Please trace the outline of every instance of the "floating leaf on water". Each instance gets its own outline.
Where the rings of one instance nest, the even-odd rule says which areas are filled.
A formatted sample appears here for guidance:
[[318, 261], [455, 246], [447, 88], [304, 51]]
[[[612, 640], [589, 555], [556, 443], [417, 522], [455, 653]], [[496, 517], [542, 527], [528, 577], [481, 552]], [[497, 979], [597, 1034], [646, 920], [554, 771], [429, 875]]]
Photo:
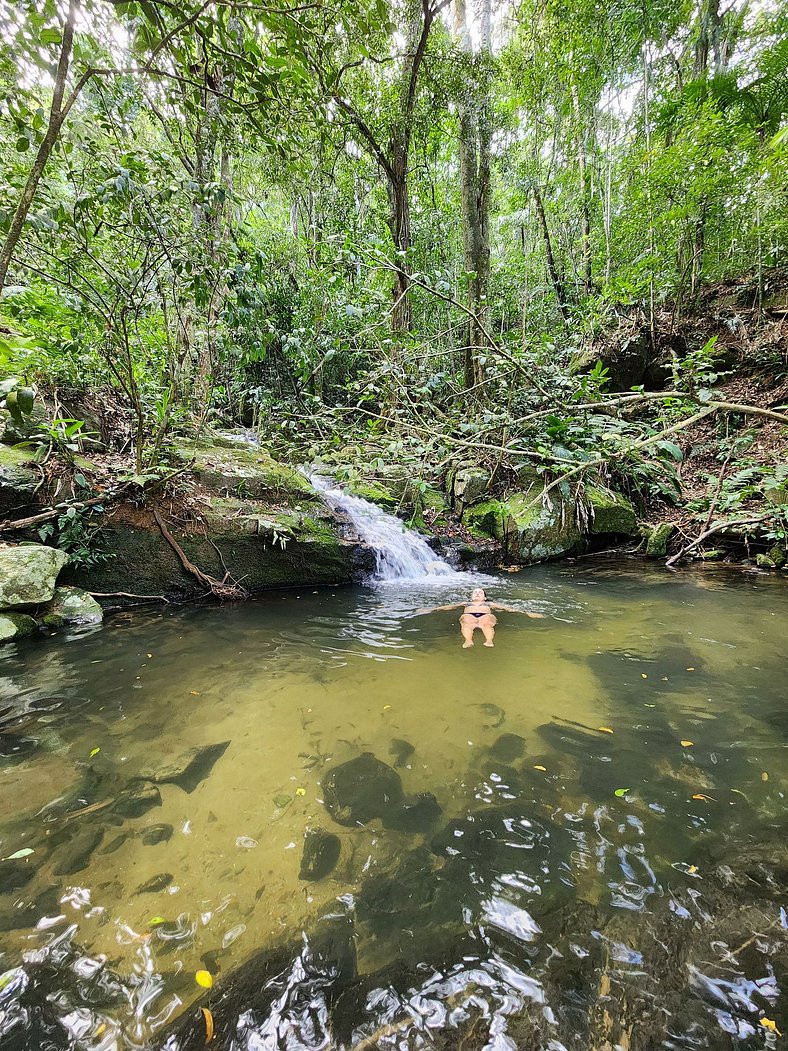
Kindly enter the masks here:
[[782, 1036], [782, 1034], [777, 1027], [775, 1021], [766, 1017], [761, 1018], [759, 1023], [761, 1026], [769, 1031], [774, 1033], [778, 1036]]
[[605, 726], [601, 726], [597, 728], [598, 732], [602, 732], [610, 734], [614, 733], [613, 729], [610, 728]]
[[30, 848], [22, 848], [11, 855], [3, 859], [5, 860], [15, 860], [30, 856], [34, 853], [34, 850]]
[[647, 679], [648, 677], [649, 676], [645, 673], [641, 673], [641, 678], [643, 679]]
[[153, 656], [153, 654], [151, 653], [146, 653], [146, 657], [148, 658], [152, 658]]
[[158, 926], [166, 922], [165, 918], [160, 916], [155, 916], [150, 918], [148, 922], [148, 927], [153, 927]]
[[95, 747], [95, 748], [91, 750], [89, 754], [89, 758], [93, 757], [101, 751], [100, 747]]
[[689, 874], [695, 874], [699, 871], [698, 870], [697, 866], [693, 865], [690, 865], [687, 870]]
[[619, 788], [615, 790], [614, 795], [618, 797], [623, 797], [632, 790], [629, 788]]
[[245, 932], [246, 928], [246, 924], [239, 924], [228, 931], [223, 935], [222, 947], [227, 948]]
[[190, 695], [195, 696], [200, 696], [200, 692], [198, 691], [192, 690], [191, 692], [190, 690]]
[[714, 798], [702, 793], [693, 794], [691, 798], [694, 800], [712, 801], [716, 801]]
[[298, 796], [305, 796], [306, 792], [306, 789], [302, 787], [298, 787], [297, 789], [296, 787], [295, 794]]
[[769, 774], [765, 771], [761, 773], [761, 780], [766, 783], [769, 779]]
[[214, 1034], [214, 1023], [212, 1014], [210, 1010], [204, 1007], [203, 1006], [202, 1011], [204, 1018], [206, 1030], [206, 1045], [212, 1041]]
[[236, 847], [240, 849], [253, 849], [258, 846], [258, 842], [253, 838], [246, 836], [239, 836], [236, 840]]
[[209, 990], [213, 985], [213, 978], [209, 971], [205, 970], [198, 970], [195, 974], [195, 980], [198, 985]]
[[387, 704], [383, 706], [383, 711], [386, 711], [391, 709], [391, 705], [389, 704]]
[[694, 742], [690, 740], [681, 740], [680, 743], [681, 746], [687, 748], [685, 747], [690, 747], [694, 745]]
[[534, 768], [535, 769], [542, 772], [547, 772], [547, 768], [541, 765], [535, 765]]
[[693, 667], [689, 667], [685, 670], [688, 672], [694, 672], [695, 670], [695, 668]]
[[282, 809], [287, 806], [292, 802], [292, 797], [288, 795], [284, 794], [277, 794], [273, 799], [274, 804], [279, 808]]

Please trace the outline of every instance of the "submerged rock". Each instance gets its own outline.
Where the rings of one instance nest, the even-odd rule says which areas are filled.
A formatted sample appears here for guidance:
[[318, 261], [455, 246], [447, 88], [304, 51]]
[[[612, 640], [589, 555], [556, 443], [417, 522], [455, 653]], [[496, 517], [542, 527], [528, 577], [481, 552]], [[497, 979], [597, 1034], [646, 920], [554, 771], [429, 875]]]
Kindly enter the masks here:
[[665, 522], [648, 530], [646, 542], [646, 556], [650, 558], [664, 558], [667, 554], [667, 546], [675, 528], [674, 524], [670, 522]]
[[174, 783], [189, 794], [211, 773], [213, 767], [229, 746], [230, 741], [224, 741], [217, 744], [195, 747], [183, 753], [175, 759], [159, 767], [146, 769], [141, 776], [146, 780], [157, 784]]
[[33, 618], [26, 614], [22, 613], [5, 612], [0, 615], [0, 642], [10, 641], [32, 635], [38, 630], [38, 624]]
[[504, 733], [498, 737], [490, 749], [491, 755], [508, 763], [512, 762], [525, 754], [526, 744], [525, 739], [519, 735], [514, 733]]
[[433, 793], [425, 792], [406, 799], [397, 807], [391, 810], [383, 820], [387, 828], [410, 833], [425, 833], [431, 831], [442, 815], [442, 809]]
[[172, 836], [174, 830], [171, 824], [162, 823], [150, 826], [144, 830], [141, 837], [144, 845], [150, 846], [169, 841]]
[[305, 840], [299, 875], [299, 879], [306, 881], [317, 881], [324, 878], [332, 872], [339, 859], [341, 848], [341, 843], [338, 836], [321, 828], [316, 828], [308, 831], [305, 836]]
[[404, 766], [409, 758], [415, 753], [415, 747], [409, 742], [402, 739], [394, 738], [389, 748], [389, 753], [394, 759], [394, 764], [395, 768]]
[[63, 850], [58, 852], [59, 859], [54, 870], [55, 875], [70, 875], [86, 869], [93, 851], [101, 844], [104, 832], [101, 828], [81, 830], [70, 840], [65, 844]]
[[57, 576], [68, 560], [68, 554], [55, 548], [34, 544], [16, 545], [0, 547], [0, 608], [4, 609], [34, 605], [50, 601], [54, 593]]
[[68, 625], [99, 623], [103, 621], [103, 611], [98, 602], [88, 593], [75, 587], [56, 587], [52, 600], [41, 618], [43, 625], [56, 628]]
[[164, 872], [156, 875], [139, 885], [133, 893], [135, 895], [158, 892], [165, 889], [172, 881], [174, 877], [173, 874]]
[[390, 767], [368, 752], [328, 771], [322, 782], [325, 806], [335, 821], [343, 826], [353, 826], [357, 824], [365, 824], [377, 817], [384, 818], [403, 801], [403, 791], [399, 775]]
[[112, 811], [119, 816], [131, 818], [140, 817], [156, 806], [160, 806], [162, 802], [160, 791], [155, 785], [145, 780], [139, 780], [131, 783], [120, 793], [112, 807]]

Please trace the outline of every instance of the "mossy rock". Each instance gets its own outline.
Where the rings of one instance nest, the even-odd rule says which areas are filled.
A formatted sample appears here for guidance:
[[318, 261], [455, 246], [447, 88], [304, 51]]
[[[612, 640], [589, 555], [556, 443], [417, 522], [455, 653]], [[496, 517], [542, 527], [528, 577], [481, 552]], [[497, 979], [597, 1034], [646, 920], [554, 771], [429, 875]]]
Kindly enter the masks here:
[[171, 451], [175, 459], [192, 464], [191, 470], [196, 479], [210, 492], [218, 494], [225, 493], [255, 499], [287, 500], [298, 499], [317, 501], [319, 496], [307, 479], [298, 471], [279, 463], [264, 450], [217, 437], [212, 439], [182, 440]]
[[40, 475], [34, 468], [35, 454], [34, 450], [14, 448], [7, 445], [0, 445], [0, 513], [5, 514], [11, 510], [25, 504], [31, 498], [40, 482]]
[[101, 607], [95, 599], [87, 592], [77, 588], [68, 586], [56, 587], [52, 600], [40, 618], [42, 623], [48, 627], [58, 628], [69, 625], [77, 625], [99, 623], [103, 621], [103, 612]]
[[490, 471], [473, 465], [462, 464], [455, 468], [449, 475], [447, 479], [447, 489], [450, 493], [454, 506], [460, 511], [481, 501], [487, 495], [491, 479]]
[[669, 522], [665, 522], [655, 527], [645, 527], [644, 531], [646, 536], [646, 556], [650, 558], [664, 558], [667, 554], [667, 546], [675, 528], [674, 524]]
[[392, 488], [377, 481], [370, 481], [355, 480], [337, 483], [341, 488], [345, 489], [352, 495], [381, 507], [392, 512], [398, 509], [402, 503], [402, 496], [394, 492]]
[[507, 513], [504, 504], [497, 500], [489, 500], [474, 505], [463, 512], [462, 521], [472, 534], [479, 536], [492, 538], [501, 543], [505, 542]]
[[55, 548], [37, 544], [20, 544], [0, 548], [0, 609], [30, 606], [51, 601], [55, 590], [55, 583], [60, 571], [68, 560], [68, 554]]
[[584, 546], [583, 538], [576, 524], [575, 502], [565, 500], [553, 491], [551, 505], [545, 506], [532, 490], [526, 493], [515, 493], [505, 501], [506, 527], [506, 549], [508, 557], [514, 561], [529, 563], [559, 558], [582, 551]]
[[634, 508], [630, 501], [620, 493], [611, 493], [595, 487], [590, 487], [585, 493], [593, 513], [589, 523], [588, 532], [593, 535], [610, 534], [626, 536], [633, 535], [637, 529], [637, 520]]
[[6, 642], [33, 635], [38, 629], [38, 625], [32, 617], [26, 614], [7, 611], [0, 613], [0, 642]]

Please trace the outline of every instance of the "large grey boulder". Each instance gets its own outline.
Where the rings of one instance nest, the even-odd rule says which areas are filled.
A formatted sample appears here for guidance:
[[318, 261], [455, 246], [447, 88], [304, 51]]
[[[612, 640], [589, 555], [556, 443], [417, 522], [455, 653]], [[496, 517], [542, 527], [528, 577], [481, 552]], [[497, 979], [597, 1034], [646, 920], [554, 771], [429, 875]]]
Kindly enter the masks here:
[[65, 586], [55, 588], [52, 600], [41, 619], [44, 625], [55, 628], [70, 625], [75, 625], [99, 623], [103, 621], [103, 611], [98, 602], [88, 593], [77, 588]]
[[0, 548], [0, 609], [30, 606], [48, 602], [53, 598], [58, 574], [68, 560], [68, 554], [55, 548], [30, 543], [29, 545], [8, 546]]

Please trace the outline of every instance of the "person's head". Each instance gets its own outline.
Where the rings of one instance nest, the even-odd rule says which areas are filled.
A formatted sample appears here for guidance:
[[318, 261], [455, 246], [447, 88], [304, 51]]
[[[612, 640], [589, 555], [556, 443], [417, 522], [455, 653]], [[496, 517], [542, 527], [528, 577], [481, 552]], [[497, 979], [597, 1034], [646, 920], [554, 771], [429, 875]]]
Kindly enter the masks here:
[[471, 600], [474, 602], [486, 602], [487, 600], [485, 592], [482, 588], [475, 588], [471, 594]]

